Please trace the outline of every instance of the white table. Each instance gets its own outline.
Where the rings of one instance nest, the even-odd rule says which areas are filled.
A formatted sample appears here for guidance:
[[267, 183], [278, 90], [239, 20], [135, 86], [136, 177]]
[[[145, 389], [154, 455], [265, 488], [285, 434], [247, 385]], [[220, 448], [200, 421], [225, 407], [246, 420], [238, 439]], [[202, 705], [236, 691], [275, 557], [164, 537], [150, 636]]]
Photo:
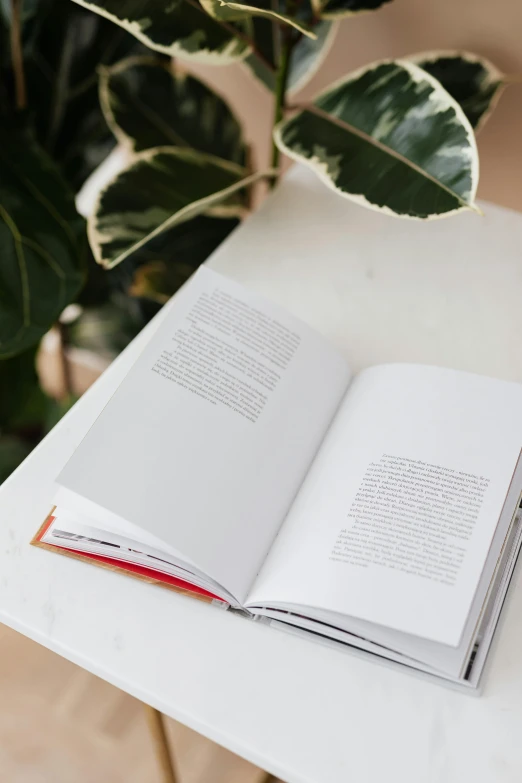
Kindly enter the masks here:
[[[518, 571], [506, 606], [481, 697], [476, 698], [351, 653], [339, 651], [253, 623], [154, 586], [30, 547], [28, 542], [50, 508], [54, 478], [136, 355], [144, 335], [136, 340], [13, 475], [0, 490], [0, 620], [287, 781], [303, 783], [396, 783], [520, 783], [522, 776], [522, 586]], [[355, 207], [324, 187], [311, 174], [296, 168], [275, 195], [214, 255], [212, 266], [282, 303], [330, 337], [357, 367], [386, 360], [410, 360], [444, 364], [522, 381], [522, 216], [487, 204], [484, 219], [470, 214], [428, 224], [395, 220]]]

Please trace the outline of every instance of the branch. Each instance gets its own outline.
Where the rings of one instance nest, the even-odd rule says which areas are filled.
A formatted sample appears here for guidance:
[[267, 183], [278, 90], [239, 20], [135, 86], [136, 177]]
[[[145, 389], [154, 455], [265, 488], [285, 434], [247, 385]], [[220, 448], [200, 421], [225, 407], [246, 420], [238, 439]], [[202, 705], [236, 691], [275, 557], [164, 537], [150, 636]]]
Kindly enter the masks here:
[[501, 83], [505, 85], [514, 84], [518, 84], [522, 83], [522, 73], [514, 73], [512, 74], [506, 74], [502, 75], [501, 79]]
[[74, 49], [75, 45], [74, 34], [71, 24], [69, 23], [66, 29], [64, 38], [61, 44], [59, 61], [56, 76], [53, 87], [51, 108], [49, 124], [47, 131], [45, 145], [47, 150], [53, 152], [57, 135], [64, 116], [66, 105], [68, 98], [68, 83], [71, 63], [74, 55]]
[[21, 22], [22, 0], [11, 0], [11, 23], [10, 34], [11, 56], [13, 70], [14, 74], [16, 107], [19, 111], [25, 109], [27, 105], [27, 98], [23, 57], [22, 39]]
[[[287, 88], [290, 69], [291, 55], [294, 43], [292, 35], [284, 31], [280, 55], [276, 80], [274, 113], [273, 122], [273, 129], [280, 122], [283, 117], [283, 113], [285, 106]], [[272, 158], [271, 165], [275, 170], [279, 166], [280, 151], [274, 140], [272, 142]], [[278, 181], [274, 179], [271, 184], [273, 188]]]
[[69, 342], [69, 329], [67, 324], [59, 320], [57, 324], [60, 339], [59, 342], [59, 352], [62, 374], [62, 378], [64, 393], [64, 398], [67, 399], [71, 397], [74, 391], [73, 386], [73, 382], [70, 362], [67, 353]]

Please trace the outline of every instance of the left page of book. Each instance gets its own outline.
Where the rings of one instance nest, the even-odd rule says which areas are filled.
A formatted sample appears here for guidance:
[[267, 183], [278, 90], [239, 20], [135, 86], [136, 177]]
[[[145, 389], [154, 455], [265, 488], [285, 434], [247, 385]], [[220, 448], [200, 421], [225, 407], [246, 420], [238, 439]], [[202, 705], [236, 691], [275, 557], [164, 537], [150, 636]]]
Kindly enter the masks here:
[[242, 602], [267, 553], [350, 382], [350, 371], [344, 360], [323, 337], [279, 307], [205, 267], [200, 269], [175, 297], [165, 319], [97, 419], [57, 479], [59, 484], [151, 533], [180, 552]]

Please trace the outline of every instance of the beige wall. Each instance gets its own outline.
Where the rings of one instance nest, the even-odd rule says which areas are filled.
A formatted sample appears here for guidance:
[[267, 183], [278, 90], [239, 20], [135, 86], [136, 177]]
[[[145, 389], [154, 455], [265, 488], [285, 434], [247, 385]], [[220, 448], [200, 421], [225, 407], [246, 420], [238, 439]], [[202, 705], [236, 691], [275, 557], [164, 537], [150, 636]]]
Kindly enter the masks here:
[[[418, 51], [438, 49], [465, 49], [487, 57], [505, 73], [522, 75], [522, 0], [396, 0], [378, 11], [341, 22], [335, 42], [320, 71], [301, 94], [307, 98], [344, 73], [378, 58], [399, 57]], [[515, 84], [505, 90], [493, 114], [479, 136], [481, 171], [479, 197], [522, 210], [522, 85]], [[269, 145], [271, 109], [271, 96], [254, 82], [240, 66], [221, 68], [198, 68], [198, 72], [229, 98], [244, 121], [247, 135], [254, 143], [259, 163], [266, 161]]]

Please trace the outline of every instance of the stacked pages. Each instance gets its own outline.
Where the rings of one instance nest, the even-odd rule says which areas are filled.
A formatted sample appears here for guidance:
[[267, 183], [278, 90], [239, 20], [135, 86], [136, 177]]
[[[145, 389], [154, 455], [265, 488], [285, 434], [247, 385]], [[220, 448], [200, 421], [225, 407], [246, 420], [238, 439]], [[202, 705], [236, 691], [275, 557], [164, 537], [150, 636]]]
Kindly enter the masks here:
[[279, 307], [206, 268], [201, 268], [175, 297], [159, 327], [57, 479], [55, 506], [34, 543], [144, 577], [199, 597], [224, 603], [250, 617], [282, 627], [290, 627], [476, 688], [520, 547], [522, 527], [518, 513], [522, 489], [522, 386], [445, 369], [407, 364], [375, 366], [353, 375], [344, 358], [318, 333]]

